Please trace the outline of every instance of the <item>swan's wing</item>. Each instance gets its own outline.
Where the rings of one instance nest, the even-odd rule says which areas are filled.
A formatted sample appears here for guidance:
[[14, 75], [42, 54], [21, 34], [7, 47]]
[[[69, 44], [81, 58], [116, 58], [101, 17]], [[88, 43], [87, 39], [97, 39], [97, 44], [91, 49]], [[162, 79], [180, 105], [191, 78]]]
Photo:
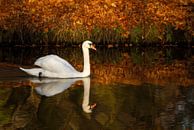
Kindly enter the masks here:
[[76, 71], [72, 65], [70, 63], [65, 60], [61, 58], [56, 55], [49, 55], [42, 57], [36, 60], [34, 64], [41, 67], [42, 68], [49, 71], [53, 72], [62, 73], [66, 72], [67, 73], [71, 73]]

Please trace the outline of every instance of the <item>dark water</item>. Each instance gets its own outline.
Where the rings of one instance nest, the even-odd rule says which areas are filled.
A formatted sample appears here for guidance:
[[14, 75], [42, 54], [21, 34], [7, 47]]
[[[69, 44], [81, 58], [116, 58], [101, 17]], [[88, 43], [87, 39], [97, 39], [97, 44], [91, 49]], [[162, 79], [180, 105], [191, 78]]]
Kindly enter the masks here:
[[[41, 48], [25, 48], [21, 49], [15, 48], [1, 48], [0, 55], [1, 63], [9, 63], [9, 65], [1, 65], [0, 74], [0, 129], [13, 130], [19, 129], [24, 130], [71, 130], [194, 130], [194, 84], [189, 84], [189, 86], [177, 85], [171, 81], [167, 86], [153, 83], [146, 83], [134, 85], [121, 82], [107, 83], [99, 82], [99, 77], [93, 74], [91, 78], [73, 79], [43, 79], [33, 78], [26, 75], [19, 70], [16, 65], [30, 65], [40, 56], [52, 53], [57, 54], [65, 58], [73, 64], [78, 64], [82, 63], [82, 59], [80, 57], [82, 54], [80, 50], [75, 49], [71, 50], [65, 49], [50, 48], [45, 49]], [[126, 52], [132, 55], [134, 64], [139, 64], [143, 66], [148, 65], [149, 66], [162, 59], [165, 64], [169, 64], [178, 58], [179, 60], [184, 61], [192, 58], [192, 50], [184, 50], [180, 53], [176, 54], [178, 50], [162, 50], [160, 51], [152, 49], [150, 53], [140, 49], [125, 49], [116, 50], [113, 48], [108, 50], [102, 49], [95, 53], [91, 51], [91, 60], [92, 64], [99, 64], [106, 63], [118, 65], [123, 59], [123, 52], [126, 56]], [[89, 106], [96, 103], [96, 106], [90, 112]]]

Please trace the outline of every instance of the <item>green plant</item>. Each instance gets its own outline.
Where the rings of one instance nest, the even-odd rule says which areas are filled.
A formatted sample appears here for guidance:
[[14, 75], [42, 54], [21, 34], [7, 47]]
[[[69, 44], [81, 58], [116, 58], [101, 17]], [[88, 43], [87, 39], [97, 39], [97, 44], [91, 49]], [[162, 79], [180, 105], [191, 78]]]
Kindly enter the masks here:
[[158, 42], [158, 38], [159, 34], [158, 29], [153, 25], [151, 25], [148, 30], [148, 31], [144, 33], [146, 33], [145, 38], [146, 42], [150, 43], [157, 42]]
[[167, 42], [173, 42], [174, 40], [173, 34], [173, 30], [172, 26], [168, 25], [167, 24], [165, 33], [166, 35], [165, 34], [166, 39], [165, 37], [166, 41]]
[[137, 43], [136, 44], [140, 42], [141, 42], [143, 33], [141, 26], [137, 26], [133, 29], [132, 29], [130, 37], [130, 41], [133, 43]]

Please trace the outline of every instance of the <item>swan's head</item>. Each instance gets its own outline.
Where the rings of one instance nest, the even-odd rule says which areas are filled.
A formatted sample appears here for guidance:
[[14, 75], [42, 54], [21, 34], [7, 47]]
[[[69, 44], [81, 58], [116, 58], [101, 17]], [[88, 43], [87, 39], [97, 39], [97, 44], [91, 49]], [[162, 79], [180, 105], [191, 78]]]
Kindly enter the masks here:
[[83, 104], [82, 103], [82, 108], [85, 113], [92, 113], [92, 110], [96, 107], [96, 103], [95, 103], [91, 105]]
[[86, 48], [96, 50], [96, 49], [92, 42], [87, 40], [88, 41], [84, 41], [82, 45], [82, 48]]

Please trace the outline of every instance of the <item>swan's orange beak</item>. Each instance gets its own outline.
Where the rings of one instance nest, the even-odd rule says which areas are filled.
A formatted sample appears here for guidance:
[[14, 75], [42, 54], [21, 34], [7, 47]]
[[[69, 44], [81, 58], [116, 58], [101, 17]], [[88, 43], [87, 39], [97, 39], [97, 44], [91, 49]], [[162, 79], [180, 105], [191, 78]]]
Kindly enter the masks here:
[[91, 45], [91, 49], [95, 50], [96, 51], [97, 50], [94, 45]]

